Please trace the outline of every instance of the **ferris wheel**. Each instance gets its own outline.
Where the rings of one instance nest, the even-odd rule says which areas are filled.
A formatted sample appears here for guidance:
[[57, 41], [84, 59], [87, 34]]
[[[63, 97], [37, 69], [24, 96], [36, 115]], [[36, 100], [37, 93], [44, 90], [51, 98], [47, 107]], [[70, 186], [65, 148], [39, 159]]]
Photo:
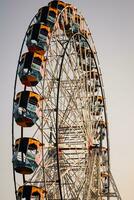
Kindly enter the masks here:
[[97, 54], [91, 33], [84, 18], [73, 5], [59, 1], [51, 1], [48, 5], [41, 8], [32, 20], [27, 30], [22, 45], [18, 62], [14, 88], [12, 128], [12, 134], [13, 172], [15, 188], [16, 200], [26, 199], [51, 200], [95, 200], [116, 199], [121, 200], [121, 198], [113, 178], [110, 170], [109, 143], [108, 125], [106, 111], [105, 97], [101, 73]]

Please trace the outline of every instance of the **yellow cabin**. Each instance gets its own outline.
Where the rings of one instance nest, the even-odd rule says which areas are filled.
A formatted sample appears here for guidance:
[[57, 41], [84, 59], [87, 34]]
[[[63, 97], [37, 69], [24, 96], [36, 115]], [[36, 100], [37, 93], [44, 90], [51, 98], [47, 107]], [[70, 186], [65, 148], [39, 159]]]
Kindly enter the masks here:
[[33, 52], [27, 52], [22, 55], [19, 66], [18, 73], [21, 83], [26, 86], [36, 86], [42, 79], [43, 76], [44, 78], [45, 70], [45, 61], [44, 56], [41, 55]]
[[35, 170], [39, 165], [41, 161], [41, 148], [42, 144], [37, 140], [33, 138], [22, 137], [24, 138], [20, 138], [15, 141], [15, 144], [13, 158], [13, 165], [14, 169], [17, 173], [24, 174], [30, 174], [34, 172]]
[[37, 23], [32, 25], [31, 25], [28, 31], [27, 36], [27, 41], [26, 43], [28, 48], [30, 52], [35, 52], [42, 55], [48, 50], [49, 41], [51, 32], [50, 29], [51, 28], [47, 26], [39, 23]]
[[30, 91], [21, 91], [23, 92], [19, 92], [16, 96], [16, 99], [14, 101], [14, 112], [13, 110], [15, 120], [17, 124], [23, 127], [30, 127], [34, 125], [38, 119], [38, 110], [40, 109], [40, 105], [39, 102], [41, 101], [42, 97], [38, 94], [34, 92]]
[[56, 8], [51, 7], [47, 6], [43, 6], [45, 7], [40, 8], [37, 15], [37, 19], [38, 23], [42, 23], [48, 27], [49, 27], [51, 31], [52, 31], [56, 21], [58, 14], [58, 9]]

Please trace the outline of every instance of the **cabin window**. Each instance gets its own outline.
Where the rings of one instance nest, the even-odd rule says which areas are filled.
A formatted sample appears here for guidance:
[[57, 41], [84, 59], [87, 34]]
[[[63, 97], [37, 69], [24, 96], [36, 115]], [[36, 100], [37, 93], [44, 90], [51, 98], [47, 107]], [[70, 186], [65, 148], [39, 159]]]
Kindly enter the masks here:
[[41, 8], [38, 12], [38, 16], [37, 16], [40, 20], [41, 16], [42, 10]]
[[79, 24], [80, 24], [80, 17], [78, 16], [75, 17], [75, 22]]
[[17, 143], [15, 146], [15, 151], [19, 151], [18, 150], [19, 145]]
[[37, 150], [32, 150], [28, 149], [26, 155], [28, 160], [35, 160], [35, 157], [37, 153]]
[[32, 200], [40, 200], [40, 194], [38, 192], [34, 192], [31, 197]]
[[40, 58], [36, 57], [34, 57], [33, 62], [34, 63], [40, 66], [42, 61], [41, 60]]
[[53, 8], [57, 8], [58, 2], [56, 1], [54, 1], [50, 3], [50, 7]]
[[32, 195], [30, 199], [33, 200], [40, 200], [40, 199], [39, 195], [38, 197], [33, 196]]
[[26, 109], [22, 107], [19, 107], [18, 109], [18, 113], [21, 115], [25, 113], [26, 113]]
[[25, 57], [23, 57], [20, 62], [20, 66], [22, 66], [24, 63]]
[[16, 105], [17, 104], [19, 103], [19, 99], [21, 98], [17, 97], [15, 101]]
[[21, 194], [18, 195], [18, 200], [26, 200], [26, 198], [22, 198], [21, 196], [23, 195]]
[[30, 97], [29, 99], [29, 103], [33, 105], [37, 105], [38, 100], [37, 99], [36, 97]]
[[32, 111], [30, 112], [35, 112], [36, 110], [36, 108], [38, 101], [36, 97], [31, 97], [30, 96], [29, 101], [27, 105], [27, 110]]
[[58, 5], [58, 9], [61, 10], [65, 7], [62, 5]]
[[56, 13], [54, 11], [50, 11], [49, 14], [51, 17], [56, 18]]
[[78, 16], [78, 22], [80, 25], [80, 18]]
[[69, 14], [73, 14], [73, 9], [68, 7], [67, 10], [67, 11]]
[[28, 75], [29, 69], [25, 67], [24, 69], [23, 67], [23, 72], [26, 76], [27, 73]]
[[27, 106], [28, 94], [26, 93], [22, 93], [20, 100], [20, 102], [19, 106], [23, 108], [26, 108]]
[[44, 29], [41, 29], [40, 32], [40, 34], [45, 35], [43, 36], [48, 36], [48, 30]]
[[28, 158], [34, 160], [37, 153], [37, 146], [34, 144], [30, 144], [28, 148], [27, 153]]
[[23, 159], [24, 163], [26, 159], [26, 155], [24, 153], [20, 152], [18, 152], [17, 155], [17, 159], [18, 161], [22, 161], [22, 157]]
[[27, 37], [30, 37], [32, 33], [32, 27], [28, 30], [27, 35]]

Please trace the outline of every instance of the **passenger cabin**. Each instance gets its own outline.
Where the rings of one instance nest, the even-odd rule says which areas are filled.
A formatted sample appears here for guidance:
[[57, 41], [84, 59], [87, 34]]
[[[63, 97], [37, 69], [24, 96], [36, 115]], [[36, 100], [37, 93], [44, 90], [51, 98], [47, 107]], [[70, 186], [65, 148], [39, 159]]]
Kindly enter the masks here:
[[65, 7], [66, 5], [67, 4], [62, 1], [57, 0], [57, 1], [54, 0], [50, 2], [49, 1], [48, 6], [54, 9], [57, 9], [58, 11], [59, 14]]
[[103, 171], [102, 173], [101, 171], [101, 176], [102, 178], [106, 178], [110, 176], [109, 175], [107, 171]]
[[91, 34], [88, 30], [83, 29], [82, 28], [81, 33], [86, 39], [88, 39]]
[[106, 177], [105, 179], [105, 183], [104, 181], [102, 186], [103, 186], [102, 192], [104, 193], [102, 194], [107, 194], [109, 190], [109, 188], [108, 183]]
[[108, 151], [109, 150], [105, 147], [102, 147], [101, 150], [102, 153], [106, 154]]
[[31, 25], [28, 31], [27, 36], [27, 41], [26, 43], [29, 51], [31, 52], [35, 52], [42, 55], [48, 50], [48, 47], [50, 35], [51, 34], [50, 29], [48, 26], [38, 23]]
[[96, 97], [92, 97], [92, 101], [91, 106], [92, 115], [98, 116], [102, 113], [104, 105], [103, 104], [103, 97], [101, 96], [94, 96]]
[[75, 9], [75, 8], [70, 5], [72, 4], [66, 4], [66, 6], [64, 10], [61, 14], [59, 19], [59, 23], [61, 30], [65, 31], [66, 32], [68, 37], [69, 37], [73, 34], [69, 35], [69, 33], [71, 33], [71, 29], [73, 24], [75, 20], [74, 16], [75, 16], [76, 11], [77, 13], [77, 9]]
[[101, 120], [99, 121], [98, 122], [97, 120], [96, 125], [97, 130], [98, 128], [101, 129], [99, 128], [103, 129], [101, 128], [106, 128], [106, 124], [105, 121]]
[[92, 54], [92, 53], [86, 40], [80, 36], [79, 39], [79, 40], [76, 44], [76, 50], [78, 54], [78, 56], [83, 58], [84, 59], [88, 58], [86, 57], [90, 58], [88, 57], [93, 57]]
[[75, 14], [74, 21], [74, 25], [73, 23], [74, 29], [74, 33], [76, 33], [80, 30], [81, 22], [81, 16], [79, 14]]
[[83, 62], [89, 63], [87, 64], [91, 66], [91, 61], [94, 57], [89, 45], [85, 38], [81, 35], [78, 34], [77, 36], [76, 34], [74, 38], [76, 42], [76, 50], [77, 54], [80, 59], [83, 59]]
[[66, 34], [68, 37], [69, 38], [73, 35], [79, 32], [80, 28], [81, 18], [81, 16], [77, 14], [74, 14], [74, 18], [72, 22], [71, 21], [71, 25], [72, 26], [68, 25], [65, 26]]
[[108, 149], [106, 147], [102, 147], [101, 149], [102, 159], [101, 166], [107, 166], [109, 158], [108, 157]]
[[69, 19], [70, 20], [66, 20], [70, 22], [66, 25], [65, 26], [65, 31], [68, 38], [72, 37], [72, 36], [80, 31], [81, 21], [81, 16], [77, 14], [74, 14], [71, 20]]
[[13, 165], [14, 169], [17, 173], [24, 174], [29, 174], [33, 173], [38, 166], [41, 160], [40, 161], [41, 155], [41, 148], [42, 144], [37, 140], [33, 138], [30, 138], [24, 137], [16, 140], [15, 145], [13, 159]]
[[89, 80], [92, 79], [98, 80], [99, 79], [99, 75], [97, 71], [93, 70], [92, 69], [91, 67], [89, 72], [88, 70], [88, 74], [87, 75]]
[[106, 132], [106, 125], [104, 121], [102, 119], [101, 121], [97, 121], [94, 126], [96, 130], [96, 134], [95, 138], [99, 141], [101, 140], [101, 141], [105, 138]]
[[38, 119], [38, 113], [40, 109], [40, 104], [41, 96], [38, 94], [34, 92], [30, 91], [21, 91], [23, 92], [19, 92], [16, 96], [16, 99], [14, 101], [14, 117], [17, 124], [23, 127], [30, 127], [34, 125]]
[[22, 185], [24, 186], [20, 186], [18, 190], [18, 194], [17, 197], [18, 195], [17, 199], [20, 200], [25, 200], [23, 199], [28, 200], [44, 200], [45, 198], [45, 190], [43, 190], [43, 189], [36, 186], [30, 185]]
[[86, 83], [86, 91], [90, 93], [92, 93], [90, 92], [94, 93], [98, 92], [99, 86], [98, 81], [92, 82], [91, 80], [87, 80]]
[[44, 78], [45, 70], [45, 64], [44, 66], [45, 61], [44, 56], [41, 55], [36, 53], [31, 52], [27, 52], [22, 55], [19, 66], [18, 73], [21, 83], [26, 86], [36, 86], [42, 79], [43, 76]]
[[52, 31], [55, 24], [58, 13], [58, 10], [56, 8], [48, 7], [50, 6], [45, 6], [41, 8], [40, 8], [37, 15], [37, 19], [38, 23], [42, 23], [48, 27], [49, 27], [51, 31]]
[[103, 102], [103, 97], [101, 96], [95, 96], [94, 100], [96, 104], [97, 103], [102, 104]]
[[76, 43], [76, 51], [78, 56], [79, 64], [82, 70], [85, 71], [90, 71], [92, 66], [92, 62], [91, 61], [93, 56], [91, 51], [89, 47], [87, 42], [83, 40], [83, 42], [81, 43], [82, 40], [78, 40], [80, 41]]
[[63, 14], [64, 26], [67, 36], [70, 37], [69, 34], [69, 33], [71, 30], [72, 26], [74, 22], [74, 8], [72, 7], [66, 7], [66, 9], [65, 9]]

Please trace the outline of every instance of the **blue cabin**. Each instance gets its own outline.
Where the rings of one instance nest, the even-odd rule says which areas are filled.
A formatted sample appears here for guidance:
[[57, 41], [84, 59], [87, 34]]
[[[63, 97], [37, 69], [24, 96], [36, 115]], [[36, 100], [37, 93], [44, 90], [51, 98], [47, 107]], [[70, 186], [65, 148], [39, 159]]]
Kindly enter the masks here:
[[30, 91], [21, 91], [23, 92], [19, 92], [16, 96], [16, 99], [14, 101], [14, 112], [13, 110], [15, 120], [17, 124], [23, 127], [30, 127], [34, 125], [38, 119], [38, 111], [40, 108], [39, 103], [41, 99], [41, 96], [38, 94], [34, 92]]
[[42, 55], [35, 53], [31, 52], [27, 52], [22, 55], [19, 66], [18, 73], [21, 83], [26, 86], [35, 86], [41, 81], [43, 76], [44, 76], [45, 72], [45, 64], [44, 66], [45, 61], [44, 57]]
[[42, 55], [48, 50], [49, 41], [50, 37], [50, 28], [48, 26], [38, 23], [31, 25], [27, 33], [27, 40], [26, 44], [28, 48], [29, 51], [31, 52], [35, 52]]
[[55, 24], [58, 13], [58, 10], [55, 8], [50, 7], [46, 6], [45, 6], [41, 8], [40, 8], [37, 15], [37, 19], [38, 23], [41, 23], [49, 27], [51, 31], [52, 31]]
[[37, 159], [41, 157], [41, 148], [42, 144], [37, 140], [33, 138], [29, 138], [25, 137], [24, 138], [20, 138], [16, 140], [15, 145], [13, 157], [12, 162], [13, 160], [13, 165], [14, 169], [17, 173], [24, 174], [29, 174], [33, 173], [38, 166], [39, 164], [39, 159]]

